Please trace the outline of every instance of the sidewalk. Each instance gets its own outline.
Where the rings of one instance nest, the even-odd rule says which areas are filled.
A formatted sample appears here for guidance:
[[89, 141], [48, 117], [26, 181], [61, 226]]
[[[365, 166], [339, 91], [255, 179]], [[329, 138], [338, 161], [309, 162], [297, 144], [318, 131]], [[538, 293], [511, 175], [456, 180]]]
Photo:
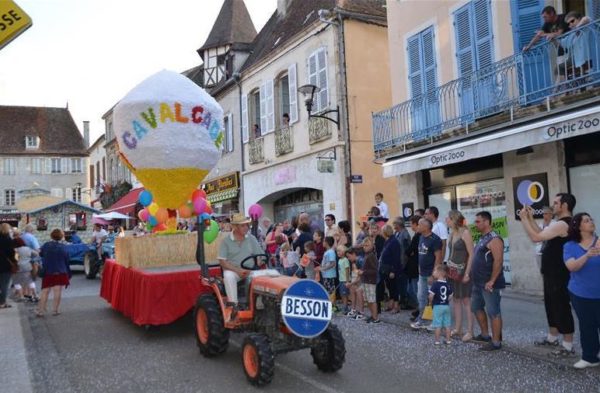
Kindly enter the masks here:
[[[526, 295], [507, 289], [502, 292], [502, 301], [501, 305], [503, 321], [503, 350], [520, 355], [555, 364], [569, 369], [581, 357], [581, 351], [578, 332], [577, 319], [574, 314], [576, 329], [574, 341], [576, 357], [564, 359], [550, 356], [552, 349], [533, 346], [533, 342], [547, 336], [546, 316], [542, 297]], [[396, 325], [411, 331], [409, 318], [411, 312], [403, 311], [398, 314], [383, 313], [381, 317], [382, 321]], [[480, 332], [476, 320], [474, 326], [475, 336]], [[463, 323], [463, 332], [466, 326], [466, 319]]]
[[12, 304], [12, 308], [4, 309], [0, 310], [0, 330], [2, 338], [0, 341], [0, 363], [3, 365], [0, 368], [0, 386], [2, 386], [2, 391], [11, 392], [28, 393], [33, 392], [31, 381], [31, 374], [27, 361], [25, 343], [21, 321], [26, 321], [26, 319], [22, 319], [18, 304], [8, 300], [8, 304]]

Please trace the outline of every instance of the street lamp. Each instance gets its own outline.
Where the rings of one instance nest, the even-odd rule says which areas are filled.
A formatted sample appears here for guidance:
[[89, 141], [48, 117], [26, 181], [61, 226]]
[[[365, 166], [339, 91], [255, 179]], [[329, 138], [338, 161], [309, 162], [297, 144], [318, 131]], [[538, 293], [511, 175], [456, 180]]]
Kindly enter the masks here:
[[[312, 118], [322, 118], [334, 122], [337, 126], [338, 130], [340, 129], [339, 106], [334, 109], [329, 110], [318, 115], [314, 115], [311, 113], [315, 94], [320, 92], [321, 89], [315, 85], [308, 84], [299, 87], [298, 90], [305, 98], [305, 104], [308, 114], [309, 119]], [[325, 116], [331, 113], [336, 113], [335, 119], [327, 116]]]

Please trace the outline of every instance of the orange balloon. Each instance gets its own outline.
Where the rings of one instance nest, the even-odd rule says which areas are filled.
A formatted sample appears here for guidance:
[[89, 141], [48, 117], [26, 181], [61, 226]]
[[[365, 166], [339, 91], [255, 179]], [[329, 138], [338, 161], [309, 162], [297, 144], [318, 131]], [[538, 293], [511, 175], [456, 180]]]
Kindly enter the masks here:
[[159, 232], [163, 231], [167, 229], [167, 226], [163, 223], [159, 223], [159, 224], [155, 226], [152, 230], [152, 232]]
[[157, 219], [158, 223], [165, 223], [168, 219], [169, 217], [167, 209], [163, 208], [159, 208], [155, 215], [156, 219]]
[[206, 199], [206, 195], [205, 191], [201, 189], [198, 189], [193, 192], [191, 200], [194, 201], [198, 198], [201, 198], [199, 197]]
[[190, 218], [192, 215], [192, 211], [188, 205], [186, 204], [184, 204], [180, 206], [178, 210], [180, 218]]

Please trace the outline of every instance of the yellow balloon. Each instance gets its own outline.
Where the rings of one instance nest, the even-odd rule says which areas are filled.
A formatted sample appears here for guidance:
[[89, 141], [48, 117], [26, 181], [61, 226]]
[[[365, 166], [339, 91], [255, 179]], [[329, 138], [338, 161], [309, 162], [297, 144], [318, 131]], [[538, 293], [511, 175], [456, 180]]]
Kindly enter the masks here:
[[159, 205], [153, 202], [148, 206], [148, 210], [150, 213], [150, 214], [154, 216], [157, 212], [159, 209]]

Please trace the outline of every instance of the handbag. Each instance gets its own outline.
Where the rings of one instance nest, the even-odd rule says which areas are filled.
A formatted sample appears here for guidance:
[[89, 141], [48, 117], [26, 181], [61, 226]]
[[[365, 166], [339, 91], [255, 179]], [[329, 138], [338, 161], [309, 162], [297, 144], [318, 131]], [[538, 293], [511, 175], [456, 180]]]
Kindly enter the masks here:
[[446, 263], [448, 270], [448, 276], [451, 280], [459, 282], [463, 280], [464, 276], [465, 268], [465, 264], [457, 264], [452, 261], [452, 259], [454, 252], [454, 244], [451, 237], [451, 254], [449, 259]]
[[424, 309], [422, 314], [421, 319], [426, 320], [433, 320], [433, 308], [431, 304], [428, 304]]

